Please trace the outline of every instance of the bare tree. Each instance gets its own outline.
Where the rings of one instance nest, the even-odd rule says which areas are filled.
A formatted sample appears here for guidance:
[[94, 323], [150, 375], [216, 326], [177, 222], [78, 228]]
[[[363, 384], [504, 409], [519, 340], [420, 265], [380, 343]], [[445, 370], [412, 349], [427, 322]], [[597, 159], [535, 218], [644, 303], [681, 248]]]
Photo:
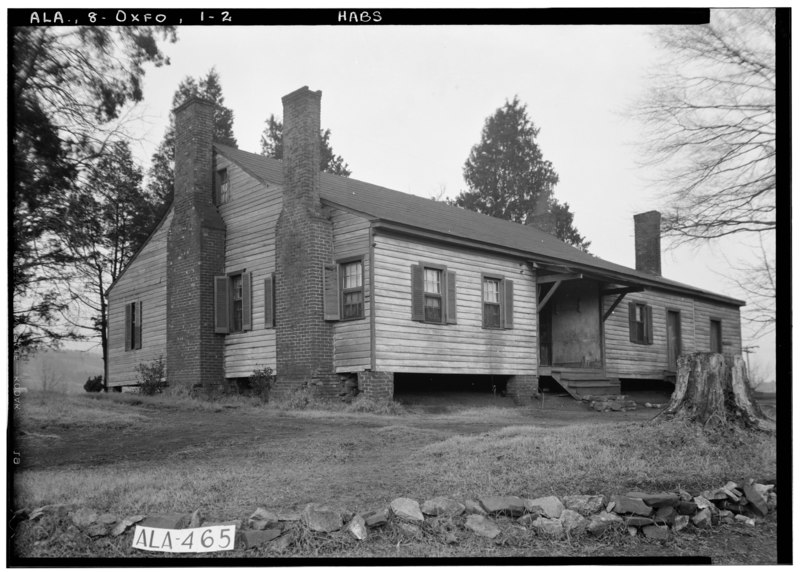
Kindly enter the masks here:
[[653, 87], [637, 106], [636, 115], [642, 120], [646, 137], [644, 149], [647, 167], [661, 166], [659, 181], [666, 188], [663, 227], [665, 236], [672, 237], [672, 246], [733, 236], [758, 236], [760, 247], [752, 252], [759, 260], [738, 283], [746, 294], [751, 307], [749, 317], [760, 325], [763, 333], [774, 325], [774, 248], [776, 220], [776, 135], [775, 128], [776, 46], [775, 11], [768, 9], [713, 10], [710, 25], [659, 28], [656, 33], [657, 40], [670, 56], [655, 75]]

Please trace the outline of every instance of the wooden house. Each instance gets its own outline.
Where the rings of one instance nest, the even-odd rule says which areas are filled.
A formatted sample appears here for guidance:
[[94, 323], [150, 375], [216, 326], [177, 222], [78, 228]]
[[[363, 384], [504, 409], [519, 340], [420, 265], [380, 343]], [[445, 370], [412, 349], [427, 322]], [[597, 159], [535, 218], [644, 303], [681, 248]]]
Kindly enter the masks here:
[[671, 379], [678, 353], [692, 351], [741, 352], [740, 301], [663, 278], [660, 274], [660, 216], [656, 211], [635, 216], [636, 270], [586, 254], [537, 229], [482, 215], [435, 201], [319, 171], [320, 94], [304, 87], [284, 97], [284, 161], [213, 143], [213, 105], [194, 98], [176, 109], [176, 177], [174, 204], [110, 290], [110, 387], [136, 384], [136, 366], [164, 356], [169, 384], [210, 385], [247, 377], [257, 368], [268, 367], [277, 373], [276, 391], [285, 392], [309, 384], [321, 393], [336, 394], [346, 378], [356, 379], [361, 391], [380, 400], [393, 397], [394, 382], [414, 375], [491, 376], [519, 401], [530, 399], [541, 377], [551, 377], [573, 394], [619, 391], [620, 379]]

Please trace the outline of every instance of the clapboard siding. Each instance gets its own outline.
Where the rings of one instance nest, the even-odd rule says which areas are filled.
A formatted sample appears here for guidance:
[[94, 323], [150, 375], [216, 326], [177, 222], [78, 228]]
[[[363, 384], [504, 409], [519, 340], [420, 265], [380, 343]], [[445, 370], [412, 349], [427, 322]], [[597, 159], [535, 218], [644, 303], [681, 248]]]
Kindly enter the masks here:
[[[166, 297], [167, 237], [172, 217], [171, 209], [161, 224], [109, 293], [109, 387], [137, 383], [136, 367], [140, 364], [150, 363], [162, 356], [166, 362]], [[131, 302], [141, 302], [143, 311], [142, 322], [142, 348], [137, 350], [125, 351], [125, 305]]]
[[[685, 297], [660, 292], [646, 291], [638, 293], [628, 294], [604, 323], [606, 370], [609, 376], [628, 378], [663, 378], [664, 372], [668, 367], [666, 327], [667, 310], [676, 310], [680, 312], [681, 353], [709, 350], [709, 316], [723, 317], [723, 341], [726, 352], [740, 353], [741, 347], [739, 312], [736, 307], [711, 304]], [[645, 345], [630, 343], [628, 305], [631, 301], [649, 304], [653, 309], [653, 343]], [[609, 308], [615, 297], [608, 296], [604, 298], [604, 312]]]
[[330, 209], [333, 226], [334, 248], [334, 257], [336, 261], [358, 256], [363, 256], [364, 314], [363, 319], [338, 322], [334, 324], [334, 366], [337, 373], [360, 371], [371, 368], [371, 348], [370, 327], [371, 301], [369, 246], [369, 220], [351, 213], [337, 209]]
[[[514, 374], [536, 374], [536, 336], [535, 283], [532, 269], [521, 260], [487, 255], [465, 249], [447, 248], [433, 243], [377, 234], [374, 238], [375, 282], [374, 288], [376, 369], [381, 371], [509, 375]], [[421, 262], [445, 265], [449, 271], [456, 271], [457, 324], [441, 325], [411, 321], [411, 266]], [[507, 330], [482, 329], [481, 273], [504, 277], [514, 281], [514, 328]]]
[[230, 188], [228, 202], [218, 207], [226, 225], [225, 273], [246, 270], [252, 273], [252, 331], [225, 334], [225, 378], [249, 377], [256, 368], [269, 367], [275, 370], [276, 364], [274, 328], [265, 328], [265, 302], [264, 281], [275, 269], [275, 227], [282, 203], [282, 189], [275, 185], [266, 186], [246, 173], [237, 165], [217, 154], [217, 169], [227, 168]]

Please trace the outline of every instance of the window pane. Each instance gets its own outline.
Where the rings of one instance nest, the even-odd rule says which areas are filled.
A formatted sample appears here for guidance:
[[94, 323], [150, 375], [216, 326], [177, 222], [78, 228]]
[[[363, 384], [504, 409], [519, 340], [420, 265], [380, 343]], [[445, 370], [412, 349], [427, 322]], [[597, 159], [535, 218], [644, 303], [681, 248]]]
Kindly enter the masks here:
[[500, 328], [500, 304], [495, 304], [488, 303], [484, 305], [484, 326], [492, 328]]
[[363, 295], [361, 291], [358, 291], [344, 294], [343, 313], [343, 318], [355, 318], [363, 316]]
[[424, 274], [424, 289], [426, 293], [441, 294], [441, 270], [426, 268]]
[[442, 320], [441, 298], [432, 296], [425, 296], [425, 321], [441, 322]]
[[362, 286], [362, 264], [359, 260], [358, 262], [349, 263], [344, 265], [343, 287], [346, 289], [354, 288], [358, 288]]
[[232, 331], [242, 331], [242, 301], [243, 295], [242, 291], [243, 287], [243, 282], [242, 275], [238, 275], [231, 278], [231, 288], [233, 304], [232, 305]]
[[488, 303], [493, 303], [497, 304], [500, 302], [499, 295], [500, 288], [499, 287], [499, 280], [491, 279], [484, 279], [484, 301]]

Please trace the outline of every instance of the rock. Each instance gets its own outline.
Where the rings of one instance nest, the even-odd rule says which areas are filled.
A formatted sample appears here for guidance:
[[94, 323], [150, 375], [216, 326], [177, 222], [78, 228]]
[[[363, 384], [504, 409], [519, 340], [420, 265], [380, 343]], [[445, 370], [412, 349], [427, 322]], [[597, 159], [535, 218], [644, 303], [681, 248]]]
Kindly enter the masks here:
[[418, 502], [412, 499], [401, 497], [392, 501], [390, 504], [392, 511], [399, 519], [411, 522], [420, 522], [424, 521], [424, 517], [420, 509]]
[[564, 506], [558, 498], [554, 496], [547, 496], [534, 499], [524, 499], [524, 503], [525, 507], [528, 512], [535, 512], [534, 507], [540, 507], [543, 515], [552, 519], [559, 519], [564, 509]]
[[282, 522], [286, 522], [287, 521], [292, 522], [301, 520], [301, 514], [298, 512], [278, 512], [277, 515], [278, 520]]
[[367, 536], [367, 528], [365, 520], [359, 515], [355, 515], [345, 529], [352, 534], [356, 539], [361, 540], [365, 540]]
[[627, 526], [642, 527], [652, 525], [654, 524], [654, 520], [650, 518], [638, 516], [632, 516], [624, 519]]
[[624, 408], [624, 404], [618, 401], [611, 401], [609, 406], [612, 411], [620, 411]]
[[106, 525], [99, 523], [90, 525], [86, 531], [89, 536], [94, 538], [107, 536], [108, 532]]
[[116, 537], [122, 534], [129, 528], [138, 522], [142, 521], [146, 517], [143, 515], [137, 515], [133, 516], [127, 517], [117, 524], [111, 532], [111, 536]]
[[646, 537], [650, 539], [661, 540], [668, 540], [669, 536], [669, 532], [668, 528], [655, 525], [651, 525], [641, 528]]
[[445, 542], [448, 544], [457, 544], [458, 542], [457, 536], [456, 536], [454, 532], [448, 530], [445, 534]]
[[767, 515], [768, 511], [767, 501], [754, 487], [753, 485], [747, 484], [743, 488], [744, 495], [749, 502], [749, 506], [757, 515], [762, 517]]
[[675, 507], [678, 514], [691, 516], [695, 514], [699, 509], [699, 508], [694, 502], [680, 501]]
[[633, 514], [643, 516], [649, 516], [653, 511], [642, 499], [634, 498], [630, 498], [624, 495], [617, 495], [613, 497], [613, 501], [615, 504], [613, 511], [618, 514]]
[[767, 500], [769, 493], [773, 491], [775, 485], [770, 484], [770, 485], [755, 483], [751, 486], [766, 500]]
[[682, 489], [678, 489], [678, 493], [680, 501], [687, 502], [692, 501], [693, 497], [690, 493]]
[[499, 514], [515, 517], [519, 517], [526, 512], [526, 502], [518, 496], [488, 496], [477, 499], [488, 515]]
[[141, 523], [141, 526], [145, 526], [154, 528], [175, 529], [181, 529], [186, 527], [190, 520], [190, 515], [183, 513], [160, 513], [162, 514], [151, 515], [147, 516]]
[[196, 509], [192, 514], [190, 518], [190, 522], [189, 523], [188, 528], [199, 528], [202, 524], [204, 520], [204, 517], [200, 509]]
[[541, 515], [533, 513], [527, 513], [517, 519], [517, 522], [523, 526], [530, 527], [535, 520], [541, 516]]
[[721, 489], [716, 489], [714, 490], [710, 490], [704, 491], [699, 495], [709, 500], [723, 500], [729, 497], [727, 493]]
[[468, 500], [464, 502], [465, 507], [465, 511], [469, 514], [476, 514], [484, 516], [488, 514], [486, 512], [483, 508], [478, 502], [472, 500]]
[[769, 510], [770, 511], [774, 511], [776, 509], [777, 505], [777, 494], [773, 492], [769, 492], [768, 495], [767, 506]]
[[98, 512], [85, 508], [80, 508], [71, 514], [71, 520], [78, 528], [85, 528], [97, 522], [98, 518]]
[[672, 525], [674, 523], [677, 512], [674, 506], [662, 506], [657, 509], [655, 514], [653, 518], [654, 518], [656, 524]]
[[741, 522], [750, 526], [755, 526], [755, 519], [747, 517], [743, 515], [737, 515], [734, 517], [736, 522]]
[[396, 524], [401, 531], [404, 535], [413, 539], [418, 539], [422, 537], [422, 531], [418, 525], [412, 524], [408, 522], [398, 521]]
[[476, 534], [491, 539], [493, 539], [500, 534], [501, 530], [492, 520], [484, 516], [476, 514], [472, 514], [467, 517], [465, 526], [471, 530]]
[[98, 517], [98, 522], [102, 524], [110, 525], [116, 523], [118, 519], [115, 514], [109, 513], [104, 513]]
[[426, 515], [437, 516], [445, 515], [448, 516], [457, 516], [463, 513], [465, 509], [464, 505], [452, 499], [445, 497], [435, 497], [424, 502], [421, 508], [421, 512]]
[[686, 515], [678, 515], [675, 519], [673, 526], [673, 531], [677, 532], [685, 528], [689, 524], [690, 517]]
[[562, 522], [559, 520], [542, 517], [538, 517], [532, 524], [532, 528], [540, 535], [556, 539], [562, 538], [564, 534], [564, 528]]
[[330, 507], [316, 503], [309, 503], [304, 509], [301, 516], [303, 523], [309, 528], [314, 531], [321, 532], [333, 532], [341, 529], [342, 525], [341, 512]]
[[627, 530], [630, 536], [634, 537], [637, 536], [638, 532], [638, 528], [634, 526], [629, 526], [628, 525]]
[[258, 547], [264, 545], [277, 538], [281, 535], [281, 530], [277, 529], [268, 529], [264, 530], [247, 530], [241, 531], [241, 539], [243, 547], [247, 549]]
[[607, 505], [605, 509], [605, 512], [610, 513], [612, 513], [616, 505], [616, 502], [612, 501], [610, 501]]
[[701, 510], [706, 508], [710, 508], [714, 505], [708, 499], [701, 495], [694, 497], [693, 501], [697, 506]]
[[649, 402], [645, 402], [644, 405], [645, 408], [651, 408], [652, 406]]
[[569, 509], [564, 509], [559, 519], [561, 521], [564, 531], [571, 536], [577, 536], [582, 534], [586, 531], [587, 522], [586, 518], [576, 511]]
[[605, 503], [605, 499], [603, 495], [571, 495], [563, 498], [563, 504], [566, 509], [573, 510], [586, 517], [601, 511]]
[[744, 512], [745, 508], [740, 503], [727, 500], [720, 502], [718, 506], [719, 509], [733, 512], [735, 514], [740, 514]]
[[384, 508], [374, 512], [370, 513], [364, 517], [365, 525], [369, 528], [373, 528], [385, 525], [388, 521], [389, 515], [389, 509]]
[[237, 530], [241, 530], [243, 524], [241, 519], [234, 519], [236, 520], [222, 521], [212, 521], [204, 522], [204, 526], [234, 526]]
[[625, 496], [629, 498], [640, 498], [646, 505], [651, 507], [674, 506], [680, 501], [678, 495], [671, 493], [658, 493], [628, 492]]
[[266, 547], [269, 551], [274, 552], [281, 552], [287, 549], [294, 543], [295, 539], [295, 533], [292, 531], [290, 531], [269, 542]]
[[699, 528], [706, 528], [711, 526], [711, 511], [707, 508], [702, 508], [696, 515], [691, 518], [692, 523]]
[[264, 507], [258, 507], [248, 519], [248, 525], [252, 528], [260, 530], [263, 530], [269, 527], [272, 527], [280, 522], [278, 515], [268, 510]]
[[589, 518], [589, 523], [587, 526], [587, 531], [594, 535], [600, 535], [607, 529], [615, 527], [622, 526], [623, 522], [622, 518], [613, 513], [605, 512], [601, 512], [601, 513], [593, 515]]
[[719, 519], [720, 523], [725, 524], [733, 524], [735, 521], [733, 512], [728, 510], [719, 510]]

